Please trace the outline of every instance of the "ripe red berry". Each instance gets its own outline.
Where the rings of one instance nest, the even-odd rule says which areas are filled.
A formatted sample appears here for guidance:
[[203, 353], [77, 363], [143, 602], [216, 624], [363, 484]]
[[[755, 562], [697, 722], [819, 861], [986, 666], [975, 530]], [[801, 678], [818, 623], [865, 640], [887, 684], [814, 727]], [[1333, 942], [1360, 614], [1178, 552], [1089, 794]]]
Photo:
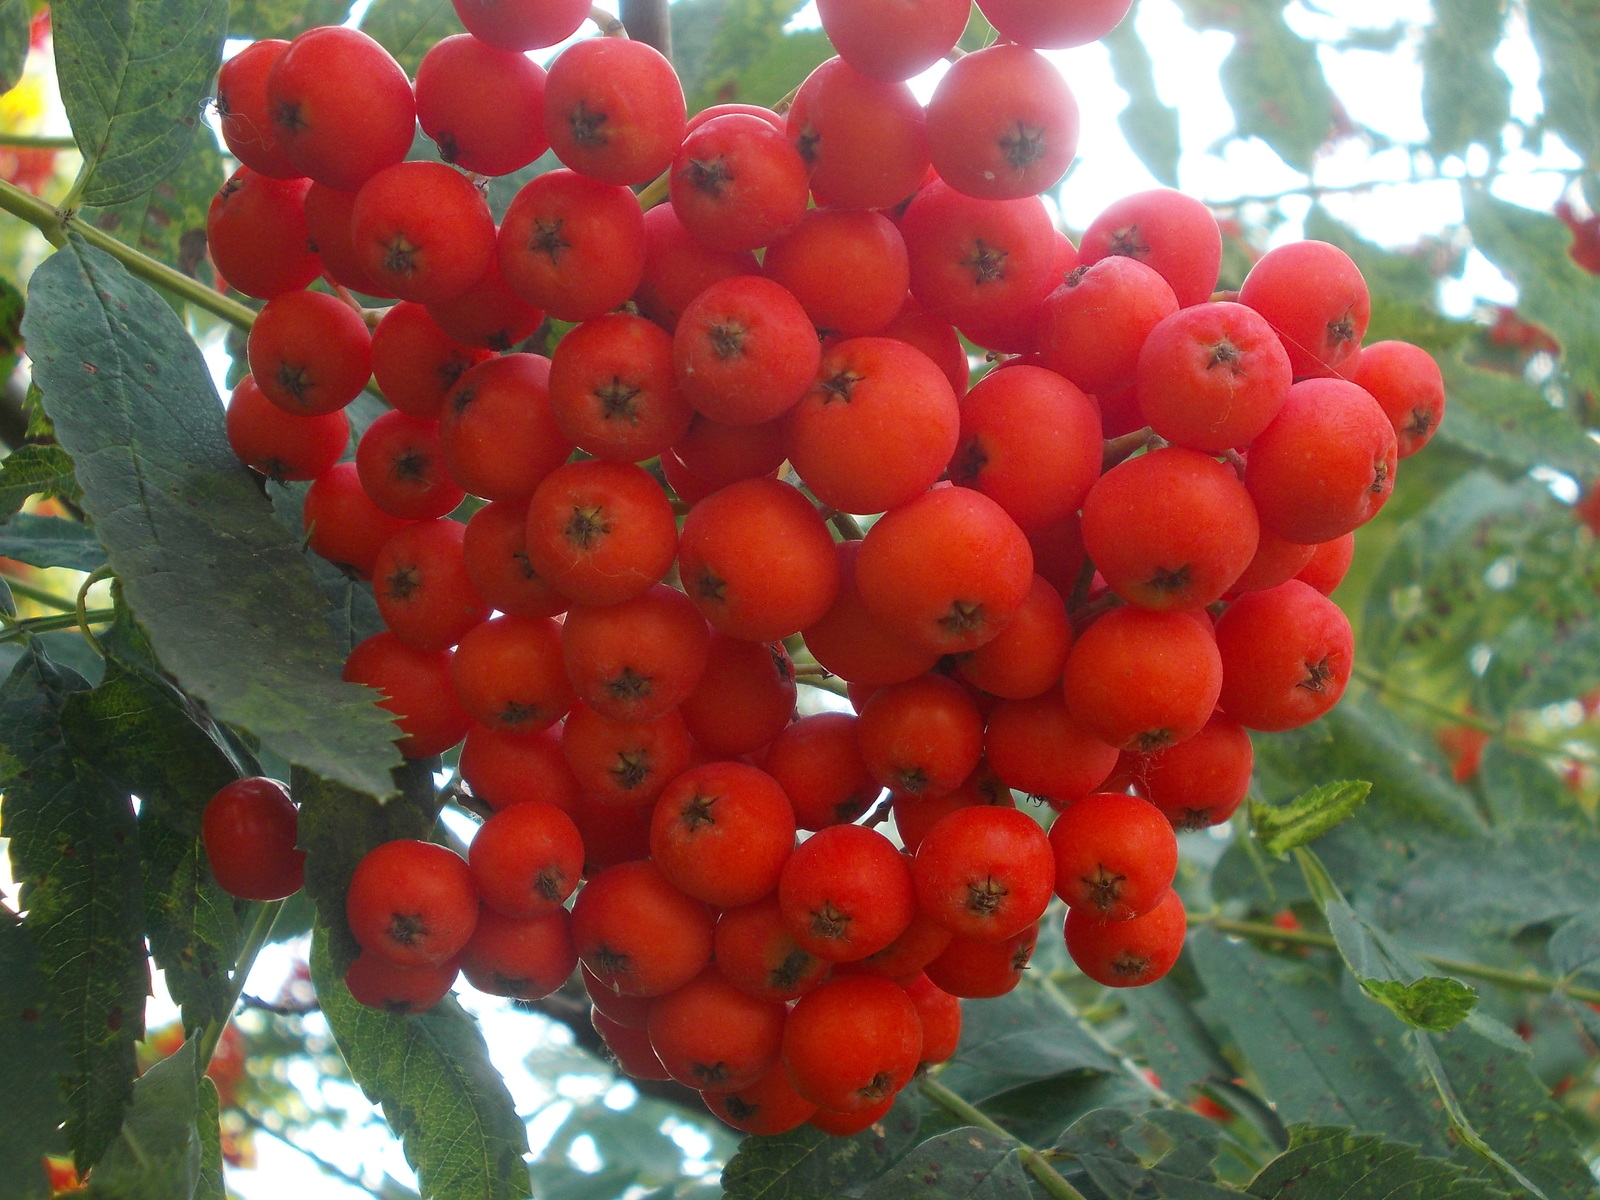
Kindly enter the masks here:
[[1162, 978], [1171, 968], [1181, 951], [1186, 931], [1186, 911], [1177, 893], [1169, 890], [1164, 898], [1152, 911], [1126, 921], [1106, 921], [1086, 907], [1069, 909], [1063, 932], [1069, 954], [1081, 970], [1093, 980], [1109, 987], [1139, 987]]
[[428, 841], [398, 840], [380, 844], [365, 855], [352, 875], [346, 897], [346, 912], [352, 934], [363, 948], [383, 956], [397, 965], [410, 967], [437, 966], [457, 956], [471, 936], [478, 919], [479, 900], [466, 862], [451, 850]]
[[285, 786], [274, 780], [254, 776], [232, 782], [213, 795], [202, 815], [201, 835], [212, 874], [223, 890], [241, 899], [267, 901], [282, 899], [301, 889], [305, 853], [297, 849], [298, 813]]

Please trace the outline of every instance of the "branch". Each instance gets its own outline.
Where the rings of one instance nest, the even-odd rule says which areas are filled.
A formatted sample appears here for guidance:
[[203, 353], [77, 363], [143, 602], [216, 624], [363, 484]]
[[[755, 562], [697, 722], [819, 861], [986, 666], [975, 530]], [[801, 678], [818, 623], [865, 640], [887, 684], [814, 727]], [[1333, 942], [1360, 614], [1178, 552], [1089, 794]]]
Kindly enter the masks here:
[[246, 306], [222, 295], [199, 281], [127, 245], [91, 224], [79, 221], [76, 213], [61, 210], [10, 183], [0, 180], [0, 208], [35, 226], [57, 248], [64, 246], [69, 232], [116, 258], [135, 276], [176, 295], [245, 331], [250, 329], [256, 314]]
[[32, 601], [64, 613], [75, 613], [76, 607], [72, 601], [54, 593], [27, 583], [7, 574], [0, 574], [0, 578], [15, 596]]
[[1506, 723], [1485, 718], [1475, 714], [1459, 712], [1430, 699], [1395, 687], [1381, 672], [1358, 663], [1352, 670], [1352, 675], [1380, 695], [1387, 696], [1449, 723], [1474, 729], [1485, 733], [1506, 745], [1538, 755], [1552, 755], [1571, 761], [1578, 761], [1588, 757], [1567, 744], [1551, 744], [1524, 737], [1513, 732]]
[[671, 27], [668, 0], [621, 0], [620, 8], [622, 22], [633, 39], [650, 45], [670, 60], [672, 56]]
[[224, 1029], [231, 1019], [232, 1010], [239, 1003], [248, 976], [260, 951], [269, 939], [272, 928], [283, 908], [284, 902], [280, 900], [262, 905], [235, 962], [230, 981], [231, 997], [226, 1016], [213, 1019], [206, 1027], [197, 1049], [200, 1070], [204, 1071], [209, 1064]]
[[33, 135], [7, 132], [0, 134], [0, 147], [20, 149], [76, 150], [78, 145], [71, 135], [54, 136], [50, 135]]
[[[0, 633], [0, 643], [20, 641], [37, 634], [80, 628], [79, 616], [76, 611], [55, 616], [21, 619]], [[116, 616], [116, 609], [99, 609], [87, 611], [84, 615], [85, 622], [102, 623], [113, 621]]]

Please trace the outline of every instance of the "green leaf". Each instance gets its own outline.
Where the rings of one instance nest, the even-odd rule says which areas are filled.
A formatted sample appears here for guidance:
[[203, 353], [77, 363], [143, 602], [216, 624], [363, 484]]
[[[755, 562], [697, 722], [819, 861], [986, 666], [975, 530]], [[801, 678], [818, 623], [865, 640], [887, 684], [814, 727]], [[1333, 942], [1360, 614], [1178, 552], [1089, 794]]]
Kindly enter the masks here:
[[1499, 200], [1480, 187], [1465, 186], [1462, 193], [1467, 226], [1478, 249], [1519, 287], [1518, 314], [1547, 328], [1561, 346], [1561, 361], [1575, 390], [1600, 393], [1600, 282], [1573, 262], [1567, 252], [1571, 239], [1570, 231], [1556, 217]]
[[[8, 281], [0, 278], [0, 380], [9, 379], [18, 362], [23, 348], [20, 329], [22, 316], [25, 310], [24, 296]], [[18, 0], [4, 0], [7, 7]]]
[[190, 1031], [229, 1017], [234, 999], [228, 976], [254, 909], [227, 894], [212, 880], [199, 836], [202, 810], [216, 791], [238, 777], [233, 763], [184, 707], [177, 694], [111, 660], [102, 684], [91, 692], [73, 694], [63, 706], [62, 728], [74, 747], [126, 791], [139, 795], [143, 803], [138, 819], [143, 868], [146, 927], [153, 957], [165, 972], [168, 990], [183, 1009], [184, 1027]]
[[1121, 998], [1138, 1031], [1143, 1057], [1160, 1078], [1164, 1089], [1174, 1096], [1186, 1096], [1210, 1081], [1232, 1079], [1234, 1071], [1191, 1003], [1170, 976], [1153, 984], [1126, 990]]
[[1415, 1147], [1378, 1136], [1356, 1134], [1341, 1128], [1320, 1128], [1304, 1124], [1291, 1126], [1291, 1149], [1264, 1167], [1249, 1186], [1249, 1194], [1264, 1200], [1391, 1200], [1396, 1197], [1427, 1197], [1431, 1200], [1505, 1200], [1505, 1194], [1481, 1180], [1470, 1178], [1458, 1165], [1422, 1154]]
[[42, 957], [28, 928], [4, 906], [0, 906], [0, 1077], [6, 1081], [7, 1118], [0, 1121], [0, 1200], [28, 1200], [48, 1192], [42, 1157], [63, 1154], [67, 1146], [58, 1129], [67, 1116], [66, 1103], [58, 1081], [71, 1072], [71, 1061], [49, 982], [42, 967]]
[[80, 523], [62, 518], [19, 513], [0, 529], [0, 556], [37, 567], [62, 567], [90, 573], [105, 563], [105, 555], [93, 531]]
[[207, 1076], [202, 1076], [199, 1085], [198, 1108], [196, 1126], [200, 1138], [201, 1156], [199, 1176], [194, 1193], [194, 1200], [227, 1200], [224, 1178], [224, 1163], [221, 1140], [220, 1119], [220, 1097], [214, 1082]]
[[10, 91], [21, 80], [30, 46], [30, 6], [27, 0], [5, 0], [0, 5], [0, 95]]
[[1248, 0], [1244, 3], [1220, 3], [1215, 0], [1187, 0], [1181, 5], [1189, 22], [1199, 28], [1223, 28], [1235, 33], [1235, 44], [1221, 66], [1221, 84], [1235, 116], [1238, 137], [1261, 137], [1286, 163], [1302, 171], [1309, 171], [1314, 153], [1327, 137], [1333, 125], [1333, 97], [1313, 47], [1290, 29], [1283, 17], [1284, 5], [1276, 0]]
[[478, 1024], [449, 996], [430, 1013], [401, 1018], [360, 1005], [350, 995], [332, 961], [325, 932], [318, 929], [313, 938], [312, 977], [323, 1013], [355, 1080], [371, 1100], [382, 1105], [388, 1121], [402, 1140], [407, 1161], [418, 1174], [422, 1194], [433, 1200], [525, 1200], [529, 1193], [528, 1174], [522, 1158], [528, 1151], [526, 1131], [503, 1080], [490, 1061]]
[[1546, 950], [1551, 966], [1558, 975], [1567, 976], [1590, 967], [1600, 959], [1600, 905], [1580, 911], [1563, 923], [1550, 938]]
[[1493, 57], [1501, 42], [1505, 11], [1499, 0], [1441, 0], [1435, 7], [1436, 19], [1429, 28], [1422, 50], [1423, 81], [1422, 106], [1429, 133], [1429, 146], [1436, 157], [1463, 153], [1472, 142], [1482, 144], [1498, 157], [1502, 132], [1510, 114], [1511, 83]]
[[1538, 389], [1518, 378], [1474, 367], [1459, 352], [1437, 356], [1447, 393], [1447, 411], [1435, 439], [1471, 452], [1485, 461], [1523, 472], [1538, 466], [1551, 466], [1585, 479], [1600, 472], [1600, 447], [1588, 438], [1569, 408], [1556, 407]]
[[1469, 1017], [1477, 1003], [1477, 992], [1460, 981], [1431, 974], [1421, 961], [1393, 939], [1355, 912], [1342, 898], [1323, 899], [1323, 910], [1341, 955], [1365, 993], [1392, 1012], [1409, 1026], [1436, 1032], [1449, 1030]]
[[1221, 1132], [1214, 1124], [1190, 1112], [1154, 1112], [1138, 1116], [1129, 1112], [1105, 1109], [1088, 1114], [1073, 1125], [1056, 1144], [1055, 1149], [1070, 1155], [1099, 1192], [1109, 1196], [1156, 1196], [1187, 1200], [1223, 1200], [1238, 1193], [1217, 1183], [1211, 1164], [1219, 1148]]
[[342, 975], [359, 951], [345, 919], [345, 896], [351, 874], [368, 851], [387, 840], [426, 838], [436, 819], [440, 803], [434, 792], [430, 761], [417, 760], [395, 770], [393, 784], [404, 794], [387, 804], [380, 804], [370, 794], [359, 792], [297, 768], [290, 777], [291, 792], [299, 805], [299, 847], [307, 852], [304, 889], [317, 905], [323, 939], [334, 968]]
[[362, 19], [360, 28], [390, 52], [409, 75], [413, 75], [424, 54], [442, 38], [465, 32], [450, 0], [375, 0]]
[[8, 518], [19, 511], [29, 497], [36, 494], [62, 494], [74, 499], [78, 494], [71, 457], [58, 446], [27, 444], [13, 451], [0, 461], [0, 521]]
[[779, 1136], [746, 1138], [722, 1172], [722, 1184], [727, 1200], [814, 1200], [818, 1197], [840, 1195], [880, 1176], [917, 1142], [918, 1124], [908, 1097], [903, 1096], [880, 1123], [848, 1138], [834, 1137], [806, 1124]]
[[[682, 78], [691, 113], [718, 102], [735, 101], [771, 106], [833, 52], [825, 37], [816, 29], [784, 32], [804, 0], [720, 0], [711, 4], [702, 1], [701, 10], [712, 31], [703, 51], [698, 48], [697, 30], [691, 29]], [[680, 11], [673, 11], [675, 31], [681, 23]]]
[[1178, 187], [1178, 162], [1180, 154], [1179, 122], [1176, 110], [1162, 103], [1157, 92], [1152, 59], [1136, 31], [1132, 12], [1101, 40], [1109, 52], [1115, 81], [1129, 96], [1129, 102], [1118, 115], [1118, 124], [1130, 146], [1158, 181], [1169, 187]]
[[1451, 978], [1425, 977], [1409, 984], [1365, 978], [1360, 979], [1363, 990], [1392, 1011], [1409, 1026], [1436, 1032], [1452, 1029], [1466, 1019], [1476, 1005], [1477, 995], [1474, 989]]
[[1002, 997], [963, 1007], [963, 1025], [960, 1046], [940, 1074], [940, 1082], [965, 1098], [977, 1102], [1027, 1083], [1070, 1073], [1112, 1073], [1119, 1066], [1079, 1022], [1036, 987], [1025, 984]]
[[[368, 581], [353, 579], [341, 569], [308, 550], [304, 557], [325, 601], [324, 618], [332, 633], [340, 655], [345, 656], [364, 639], [387, 628], [378, 609], [372, 584]], [[268, 495], [272, 499], [275, 516], [293, 536], [299, 536], [303, 526], [301, 516], [307, 484], [297, 484], [286, 486], [268, 483]]]
[[35, 645], [25, 652], [0, 690], [0, 789], [5, 795], [5, 825], [14, 876], [20, 884], [40, 967], [51, 982], [51, 1008], [65, 1033], [69, 1054], [67, 1139], [81, 1169], [96, 1162], [120, 1129], [135, 1075], [134, 1043], [143, 1035], [143, 1012], [150, 981], [144, 947], [137, 833], [130, 798], [75, 753], [62, 734], [63, 710], [72, 696], [88, 690], [82, 678], [54, 666]]
[[[1560, 1108], [1536, 1076], [1524, 1055], [1497, 1045], [1468, 1027], [1429, 1038], [1462, 1112], [1486, 1143], [1545, 1193], [1549, 1200], [1577, 1200], [1594, 1197], [1596, 1183]], [[1485, 1171], [1483, 1160], [1466, 1145], [1457, 1148], [1454, 1159], [1470, 1167]]]
[[209, 131], [194, 138], [174, 169], [143, 194], [107, 208], [84, 208], [81, 218], [188, 276], [210, 283], [215, 277], [206, 253], [206, 219], [210, 203], [227, 176], [222, 157]]
[[350, 8], [349, 0], [231, 0], [228, 19], [229, 37], [291, 38], [313, 26], [342, 24]]
[[1323, 835], [1352, 816], [1365, 801], [1373, 788], [1369, 782], [1356, 780], [1326, 783], [1308, 790], [1286, 805], [1274, 806], [1252, 801], [1250, 812], [1253, 832], [1269, 854], [1282, 855]]
[[133, 201], [169, 175], [183, 158], [201, 121], [202, 103], [220, 62], [227, 15], [227, 0], [84, 0], [55, 8], [53, 29], [57, 67], [63, 102], [84, 161], [80, 177], [82, 202], [102, 206]]
[[250, 474], [234, 457], [223, 431], [223, 414], [197, 347], [171, 310], [109, 257], [75, 239], [34, 273], [24, 325], [39, 382], [62, 443], [77, 464], [85, 501], [113, 568], [163, 665], [222, 721], [249, 731], [291, 761], [380, 797], [390, 792], [389, 770], [398, 760], [390, 717], [372, 703], [372, 691], [340, 681], [341, 659], [322, 619], [314, 583], [293, 537], [274, 518]]
[[1585, 161], [1592, 171], [1600, 162], [1600, 74], [1593, 49], [1600, 44], [1600, 8], [1589, 2], [1572, 3], [1561, 0], [1529, 0], [1527, 9], [1531, 33], [1540, 61], [1540, 87], [1545, 103], [1545, 119]]
[[194, 1195], [202, 1168], [202, 1143], [197, 1126], [200, 1113], [196, 1041], [192, 1038], [171, 1055], [150, 1067], [135, 1085], [133, 1101], [119, 1135], [93, 1170], [86, 1200], [187, 1200]]
[[1323, 977], [1306, 965], [1274, 960], [1247, 946], [1231, 944], [1208, 929], [1194, 929], [1185, 943], [1208, 993], [1202, 1009], [1228, 1028], [1236, 1047], [1284, 1121], [1347, 1125], [1390, 1134], [1433, 1151], [1446, 1148], [1431, 1114], [1415, 1098], [1394, 1065], [1398, 1047], [1377, 1042]]
[[1029, 1196], [1029, 1177], [1022, 1165], [1015, 1142], [968, 1125], [932, 1138], [917, 1147], [862, 1192], [862, 1200], [999, 1200], [1012, 1197], [1021, 1200]]

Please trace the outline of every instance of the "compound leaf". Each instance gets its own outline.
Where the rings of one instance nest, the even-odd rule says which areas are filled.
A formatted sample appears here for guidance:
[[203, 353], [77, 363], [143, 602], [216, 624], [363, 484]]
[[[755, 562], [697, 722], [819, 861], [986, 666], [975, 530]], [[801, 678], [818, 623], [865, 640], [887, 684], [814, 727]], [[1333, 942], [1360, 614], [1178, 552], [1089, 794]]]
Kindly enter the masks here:
[[75, 498], [78, 494], [71, 457], [58, 446], [27, 443], [0, 460], [0, 521], [8, 518], [19, 511], [29, 497], [36, 494], [60, 494]]
[[227, 17], [227, 0], [82, 0], [53, 9], [53, 34], [62, 99], [83, 157], [81, 198], [85, 204], [108, 206], [135, 200], [168, 176], [183, 158], [201, 121], [202, 103], [220, 62]]
[[1527, 12], [1532, 36], [1540, 59], [1540, 88], [1544, 96], [1546, 120], [1589, 165], [1591, 170], [1600, 162], [1600, 74], [1593, 48], [1600, 44], [1600, 9], [1591, 3], [1573, 3], [1560, 0], [1529, 0]]
[[390, 769], [399, 761], [393, 724], [366, 689], [339, 680], [341, 658], [323, 620], [315, 584], [292, 534], [276, 521], [252, 476], [235, 458], [224, 435], [222, 411], [198, 348], [173, 312], [110, 257], [74, 239], [34, 273], [24, 328], [47, 409], [85, 487], [84, 502], [131, 605], [165, 669], [221, 720], [253, 733], [288, 760], [381, 797], [391, 793]]
[[1511, 82], [1493, 58], [1501, 40], [1505, 11], [1499, 0], [1440, 0], [1435, 7], [1436, 19], [1428, 29], [1422, 51], [1423, 79], [1422, 106], [1430, 136], [1429, 143], [1436, 156], [1462, 153], [1475, 141], [1498, 153], [1502, 130], [1510, 114]]
[[1024, 985], [1001, 997], [978, 1004], [964, 1006], [962, 1035], [959, 1047], [940, 1075], [940, 1082], [969, 1100], [980, 1101], [1024, 1084], [1070, 1073], [1108, 1073], [1118, 1070], [1116, 1062], [1070, 1015], [1035, 987]]
[[488, 1051], [476, 1022], [450, 997], [426, 1014], [400, 1017], [362, 1006], [351, 997], [329, 954], [326, 933], [319, 929], [313, 937], [312, 978], [324, 1015], [355, 1080], [371, 1100], [382, 1105], [388, 1121], [401, 1138], [407, 1160], [418, 1174], [423, 1194], [434, 1200], [526, 1200], [530, 1180], [522, 1158], [528, 1151], [527, 1133], [503, 1080], [489, 1060]]
[[1016, 1143], [970, 1125], [933, 1137], [915, 1148], [862, 1192], [862, 1200], [1021, 1200], [1029, 1196], [1029, 1178], [1021, 1163]]
[[0, 556], [41, 568], [61, 567], [89, 573], [105, 563], [105, 555], [93, 531], [83, 524], [63, 518], [20, 513], [0, 528]]
[[196, 1056], [197, 1044], [192, 1037], [171, 1055], [150, 1067], [135, 1084], [133, 1100], [119, 1135], [93, 1170], [86, 1200], [159, 1200], [164, 1197], [190, 1198], [194, 1195], [202, 1169], [202, 1140], [197, 1127], [200, 1115], [199, 1072]]
[[6, 1079], [8, 1115], [0, 1124], [0, 1200], [28, 1200], [48, 1192], [43, 1156], [62, 1154], [66, 1146], [58, 1129], [68, 1112], [59, 1081], [71, 1072], [69, 1052], [40, 953], [27, 926], [9, 910], [0, 905], [0, 1078]]
[[1250, 1184], [1249, 1194], [1262, 1200], [1384, 1200], [1400, 1196], [1425, 1196], [1439, 1200], [1505, 1200], [1505, 1194], [1481, 1180], [1470, 1177], [1456, 1164], [1420, 1153], [1414, 1146], [1344, 1129], [1302, 1125], [1291, 1126], [1291, 1148], [1264, 1167]]
[[919, 1126], [912, 1105], [905, 1097], [876, 1126], [847, 1138], [836, 1138], [807, 1125], [774, 1137], [746, 1138], [724, 1170], [721, 1182], [728, 1200], [812, 1200], [816, 1197], [840, 1195], [880, 1176], [915, 1144]]

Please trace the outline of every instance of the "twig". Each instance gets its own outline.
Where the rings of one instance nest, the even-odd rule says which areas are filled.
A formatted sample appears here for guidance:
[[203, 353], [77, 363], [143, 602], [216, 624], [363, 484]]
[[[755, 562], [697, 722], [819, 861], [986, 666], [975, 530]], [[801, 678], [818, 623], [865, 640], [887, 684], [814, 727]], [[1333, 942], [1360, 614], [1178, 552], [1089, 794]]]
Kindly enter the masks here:
[[0, 577], [15, 596], [41, 604], [61, 612], [74, 612], [76, 607], [72, 601], [54, 593], [27, 583], [7, 574]]
[[972, 1104], [931, 1077], [925, 1077], [919, 1085], [921, 1092], [962, 1120], [1016, 1145], [1022, 1162], [1031, 1175], [1054, 1200], [1086, 1200], [1085, 1196], [1051, 1166], [1041, 1151], [1021, 1141]]

